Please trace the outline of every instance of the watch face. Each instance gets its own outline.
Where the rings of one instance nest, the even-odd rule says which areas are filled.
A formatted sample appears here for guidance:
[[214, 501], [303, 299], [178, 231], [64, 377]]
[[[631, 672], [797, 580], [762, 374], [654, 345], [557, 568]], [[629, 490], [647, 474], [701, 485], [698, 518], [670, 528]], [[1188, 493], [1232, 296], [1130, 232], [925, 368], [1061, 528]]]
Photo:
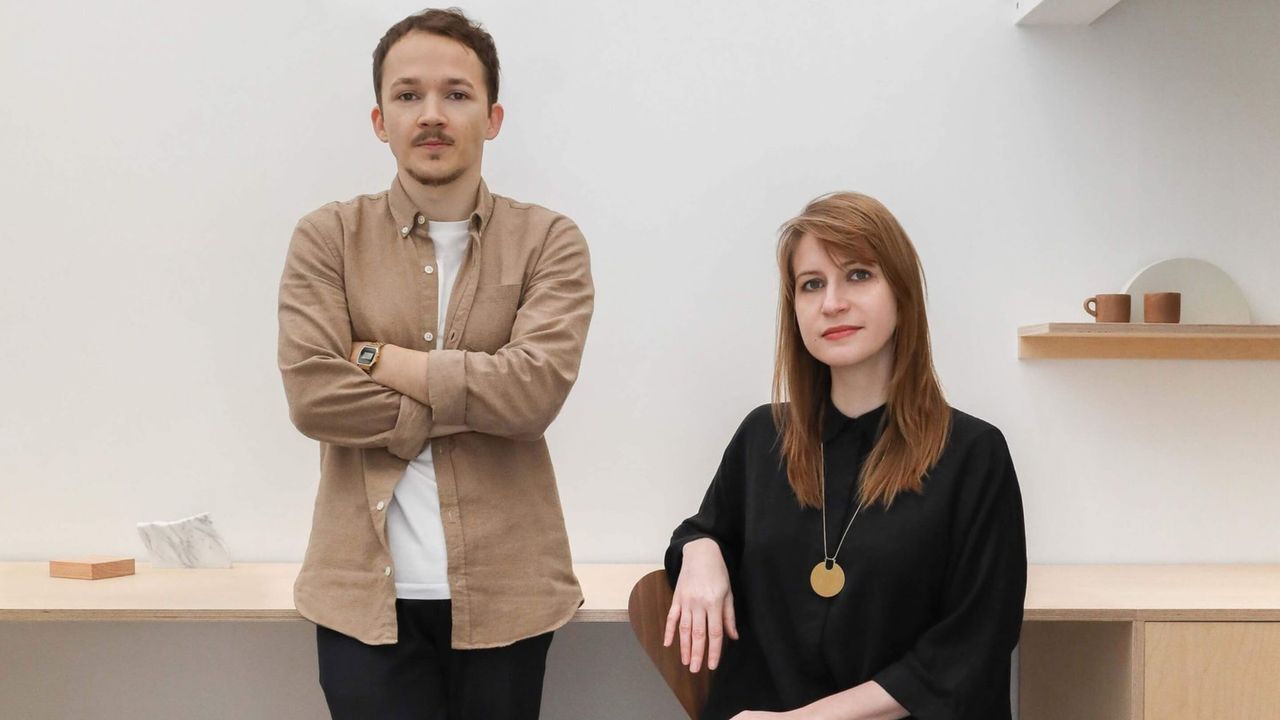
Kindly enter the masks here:
[[376, 355], [376, 348], [368, 346], [362, 348], [358, 356], [357, 361], [358, 364], [365, 365], [372, 363]]

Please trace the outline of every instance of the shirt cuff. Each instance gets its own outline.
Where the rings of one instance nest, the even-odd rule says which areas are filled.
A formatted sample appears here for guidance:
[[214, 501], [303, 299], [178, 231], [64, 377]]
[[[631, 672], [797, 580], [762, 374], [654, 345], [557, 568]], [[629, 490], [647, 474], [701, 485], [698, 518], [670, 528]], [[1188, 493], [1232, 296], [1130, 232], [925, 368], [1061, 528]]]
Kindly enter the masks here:
[[428, 441], [432, 424], [431, 408], [406, 395], [402, 395], [396, 423], [387, 448], [393, 455], [405, 460], [412, 460], [418, 456]]
[[466, 426], [466, 392], [465, 351], [452, 349], [431, 351], [427, 354], [428, 398], [435, 422], [442, 425], [459, 426]]

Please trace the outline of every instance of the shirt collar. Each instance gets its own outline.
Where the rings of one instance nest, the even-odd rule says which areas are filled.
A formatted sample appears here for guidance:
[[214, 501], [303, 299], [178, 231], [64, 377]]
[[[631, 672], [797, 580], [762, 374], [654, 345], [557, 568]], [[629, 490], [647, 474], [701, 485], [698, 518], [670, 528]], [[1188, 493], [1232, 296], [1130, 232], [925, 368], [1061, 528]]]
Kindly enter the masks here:
[[[416, 225], [426, 223], [426, 217], [415, 205], [403, 187], [398, 174], [392, 184], [388, 195], [391, 214], [402, 237], [411, 233]], [[483, 234], [493, 213], [495, 199], [482, 178], [478, 187], [476, 207], [470, 217], [471, 230], [478, 235]]]
[[836, 406], [828, 394], [824, 411], [822, 432], [823, 442], [829, 442], [844, 431], [848, 430], [861, 434], [877, 434], [887, 405], [883, 404], [855, 418], [851, 418], [843, 414]]

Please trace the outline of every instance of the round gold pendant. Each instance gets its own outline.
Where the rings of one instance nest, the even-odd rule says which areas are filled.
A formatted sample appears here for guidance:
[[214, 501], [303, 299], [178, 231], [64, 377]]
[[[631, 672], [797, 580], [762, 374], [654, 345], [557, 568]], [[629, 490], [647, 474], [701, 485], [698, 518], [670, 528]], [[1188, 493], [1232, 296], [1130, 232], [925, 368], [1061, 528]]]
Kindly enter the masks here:
[[819, 596], [827, 598], [834, 597], [843, 589], [845, 582], [845, 574], [839, 564], [833, 561], [830, 570], [826, 566], [826, 560], [816, 565], [812, 570], [810, 579], [812, 588]]

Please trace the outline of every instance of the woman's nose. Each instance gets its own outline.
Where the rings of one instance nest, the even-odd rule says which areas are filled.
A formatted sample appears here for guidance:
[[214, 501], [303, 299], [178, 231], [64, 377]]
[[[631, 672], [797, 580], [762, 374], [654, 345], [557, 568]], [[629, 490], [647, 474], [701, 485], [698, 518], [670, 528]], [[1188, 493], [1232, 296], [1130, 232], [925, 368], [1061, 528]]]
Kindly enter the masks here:
[[829, 289], [824, 296], [822, 309], [824, 313], [828, 315], [841, 312], [847, 309], [848, 304], [846, 300], [836, 291]]

